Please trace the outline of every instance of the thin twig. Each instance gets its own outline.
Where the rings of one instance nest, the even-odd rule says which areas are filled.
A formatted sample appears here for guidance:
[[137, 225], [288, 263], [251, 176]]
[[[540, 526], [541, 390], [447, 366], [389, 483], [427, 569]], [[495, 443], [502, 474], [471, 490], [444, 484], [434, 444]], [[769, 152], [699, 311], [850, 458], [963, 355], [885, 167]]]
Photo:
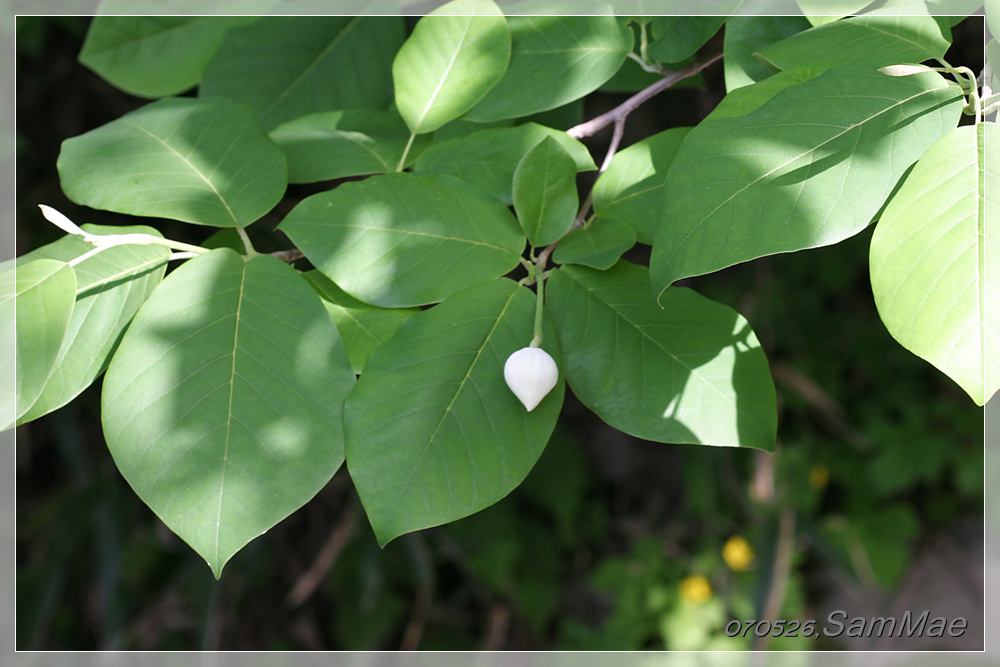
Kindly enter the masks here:
[[[790, 570], [795, 538], [795, 515], [793, 510], [785, 508], [781, 513], [779, 519], [779, 529], [776, 542], [775, 553], [768, 592], [761, 618], [766, 619], [775, 619], [779, 618], [785, 595]], [[754, 651], [761, 651], [765, 649], [770, 636], [756, 636], [754, 643]]]
[[347, 508], [343, 516], [334, 528], [317, 555], [309, 569], [300, 576], [286, 598], [286, 603], [293, 609], [298, 607], [311, 596], [326, 577], [339, 555], [353, 534], [356, 523], [356, 513], [353, 508]]
[[723, 54], [720, 52], [703, 61], [696, 62], [680, 70], [664, 72], [664, 78], [647, 87], [630, 98], [617, 107], [591, 120], [569, 129], [566, 134], [576, 139], [592, 136], [605, 127], [625, 117], [650, 98], [672, 86], [676, 82], [695, 75], [721, 58]]

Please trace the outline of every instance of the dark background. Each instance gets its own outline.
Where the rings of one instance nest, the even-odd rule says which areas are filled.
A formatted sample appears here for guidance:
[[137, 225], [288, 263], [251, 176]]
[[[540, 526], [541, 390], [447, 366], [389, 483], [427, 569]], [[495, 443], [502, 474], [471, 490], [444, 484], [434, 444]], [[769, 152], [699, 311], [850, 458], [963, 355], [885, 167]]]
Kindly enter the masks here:
[[[568, 393], [556, 433], [529, 479], [499, 504], [465, 520], [400, 538], [379, 551], [345, 469], [312, 501], [235, 556], [217, 583], [205, 563], [157, 520], [119, 475], [103, 441], [99, 416], [99, 382], [65, 408], [17, 430], [17, 648], [46, 650], [495, 649], [664, 649], [664, 624], [685, 605], [678, 592], [685, 577], [703, 573], [726, 611], [714, 634], [729, 620], [777, 595], [784, 618], [823, 618], [832, 608], [867, 617], [930, 608], [933, 615], [967, 616], [966, 637], [932, 642], [824, 640], [816, 648], [982, 648], [983, 412], [948, 378], [895, 343], [878, 319], [867, 278], [869, 230], [836, 246], [758, 260], [684, 283], [738, 310], [749, 320], [769, 357], [778, 392], [779, 442], [776, 454], [646, 442], [612, 430]], [[147, 103], [116, 90], [76, 62], [89, 18], [20, 18], [17, 23], [17, 254], [57, 239], [59, 231], [42, 220], [36, 204], [48, 203], [78, 222], [126, 224], [125, 216], [81, 209], [62, 196], [55, 166], [60, 143]], [[664, 92], [630, 117], [623, 147], [666, 127], [696, 124], [724, 95], [721, 64], [714, 65], [698, 83]], [[956, 27], [950, 62], [981, 69], [982, 20], [970, 19]], [[315, 189], [294, 185], [279, 208], [251, 229], [256, 248], [266, 251], [290, 247], [286, 239], [269, 232], [293, 204]], [[626, 99], [625, 93], [600, 92], [579, 105], [547, 116], [554, 127], [593, 117]], [[719, 557], [724, 540], [736, 533], [748, 539], [757, 556], [749, 572], [732, 572]], [[170, 221], [151, 221], [169, 238], [202, 244], [212, 230]], [[599, 162], [610, 135], [607, 130], [587, 142]], [[775, 575], [774, 561], [788, 553], [791, 566]], [[648, 247], [627, 255], [634, 262], [648, 262]], [[721, 34], [702, 51], [721, 49]]]

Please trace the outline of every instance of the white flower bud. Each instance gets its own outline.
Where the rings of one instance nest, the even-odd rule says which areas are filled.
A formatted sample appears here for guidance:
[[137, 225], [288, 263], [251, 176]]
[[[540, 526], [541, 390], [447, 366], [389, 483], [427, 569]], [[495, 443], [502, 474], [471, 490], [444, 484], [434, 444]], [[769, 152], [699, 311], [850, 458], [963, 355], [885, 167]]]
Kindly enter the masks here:
[[511, 354], [505, 363], [504, 370], [505, 381], [513, 393], [524, 405], [528, 412], [532, 411], [555, 386], [558, 380], [558, 370], [556, 364], [550, 355], [539, 347], [525, 347]]

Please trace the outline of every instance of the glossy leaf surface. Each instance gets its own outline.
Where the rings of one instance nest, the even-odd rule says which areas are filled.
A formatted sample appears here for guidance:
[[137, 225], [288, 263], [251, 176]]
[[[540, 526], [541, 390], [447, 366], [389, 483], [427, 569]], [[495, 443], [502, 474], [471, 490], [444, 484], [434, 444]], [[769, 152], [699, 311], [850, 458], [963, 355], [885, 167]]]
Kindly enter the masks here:
[[323, 487], [343, 462], [342, 405], [355, 380], [337, 331], [314, 291], [293, 269], [269, 255], [246, 259], [228, 249], [218, 249], [189, 261], [170, 273], [136, 315], [106, 373], [102, 398], [102, 415], [106, 439], [119, 470], [142, 500], [177, 534], [205, 559], [217, 577], [233, 554], [309, 500]]

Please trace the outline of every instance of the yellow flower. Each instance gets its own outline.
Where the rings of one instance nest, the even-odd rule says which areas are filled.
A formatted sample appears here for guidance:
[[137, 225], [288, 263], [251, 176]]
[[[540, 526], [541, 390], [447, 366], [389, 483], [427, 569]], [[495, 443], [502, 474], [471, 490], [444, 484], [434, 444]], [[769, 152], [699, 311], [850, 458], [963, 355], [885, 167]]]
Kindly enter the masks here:
[[694, 605], [702, 603], [708, 600], [712, 595], [711, 585], [705, 576], [699, 574], [689, 576], [682, 580], [680, 584], [680, 595], [682, 600], [686, 603]]
[[812, 487], [816, 489], [821, 489], [825, 487], [829, 480], [829, 472], [825, 465], [817, 464], [810, 470], [809, 482]]
[[740, 535], [735, 535], [728, 539], [722, 549], [722, 555], [724, 560], [731, 570], [738, 572], [745, 571], [753, 563], [754, 557], [754, 551], [750, 544]]

